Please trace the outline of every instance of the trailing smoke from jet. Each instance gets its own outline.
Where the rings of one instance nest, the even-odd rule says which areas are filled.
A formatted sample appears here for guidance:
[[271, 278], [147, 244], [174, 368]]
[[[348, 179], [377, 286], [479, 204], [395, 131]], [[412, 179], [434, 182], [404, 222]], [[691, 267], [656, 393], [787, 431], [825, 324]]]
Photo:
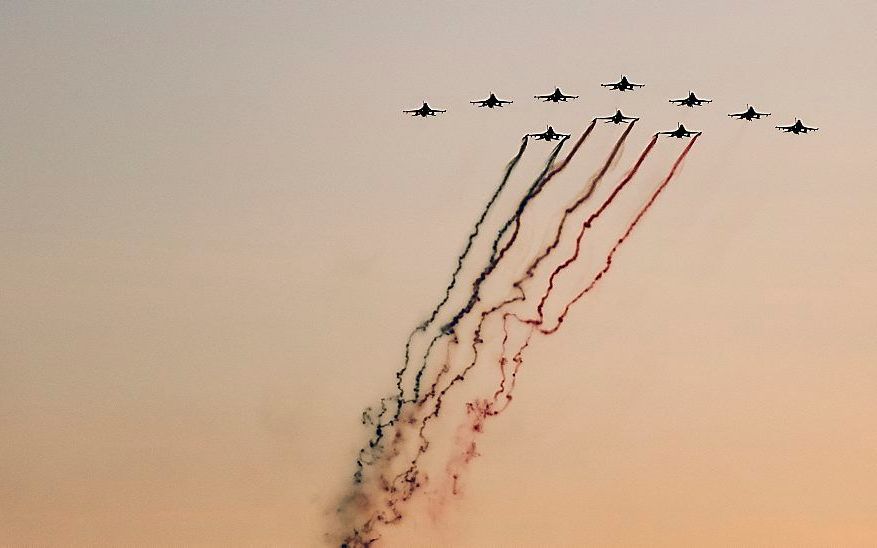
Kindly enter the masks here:
[[[693, 138], [672, 165], [670, 171], [618, 238], [606, 256], [604, 266], [565, 306], [550, 326], [546, 320], [544, 306], [553, 293], [556, 279], [580, 258], [584, 235], [610, 206], [635, 176], [656, 144], [657, 136], [653, 137], [630, 168], [594, 212], [582, 221], [571, 255], [562, 261], [552, 259], [565, 237], [567, 222], [592, 195], [595, 188], [614, 164], [636, 121], [627, 127], [597, 171], [589, 179], [583, 190], [559, 215], [553, 240], [538, 252], [522, 275], [509, 286], [509, 291], [517, 294], [484, 308], [471, 335], [471, 357], [457, 366], [460, 322], [482, 302], [481, 287], [516, 242], [527, 207], [556, 175], [560, 174], [585, 142], [596, 124], [594, 119], [562, 162], [552, 170], [553, 163], [565, 141], [561, 140], [549, 156], [542, 171], [521, 199], [514, 213], [498, 231], [483, 269], [473, 283], [466, 303], [443, 325], [427, 346], [414, 379], [410, 398], [403, 387], [403, 378], [410, 364], [411, 343], [416, 334], [426, 332], [435, 321], [455, 288], [458, 275], [484, 220], [526, 147], [526, 137], [518, 154], [507, 166], [505, 176], [477, 221], [442, 299], [425, 320], [414, 329], [406, 344], [405, 364], [397, 374], [397, 397], [383, 399], [379, 410], [365, 410], [362, 423], [374, 426], [374, 435], [359, 453], [353, 490], [342, 503], [338, 514], [347, 516], [342, 527], [343, 546], [369, 546], [379, 538], [382, 527], [403, 520], [405, 504], [429, 483], [430, 475], [422, 467], [421, 457], [430, 450], [429, 424], [439, 418], [447, 394], [466, 380], [468, 374], [478, 363], [481, 347], [492, 342], [483, 337], [488, 318], [500, 317], [502, 329], [499, 364], [500, 380], [490, 396], [466, 404], [467, 420], [461, 428], [456, 454], [444, 467], [451, 494], [459, 493], [459, 477], [464, 467], [478, 455], [475, 439], [482, 431], [486, 419], [504, 411], [511, 401], [524, 353], [535, 333], [550, 335], [558, 330], [574, 305], [595, 288], [611, 268], [615, 255], [673, 178], [697, 139]], [[539, 267], [544, 262], [555, 263], [538, 298], [532, 318], [506, 310], [512, 303], [527, 303], [530, 291], [525, 286], [534, 281]], [[431, 378], [428, 391], [422, 393], [428, 361], [439, 342], [445, 340], [441, 366]], [[509, 326], [513, 322], [528, 328], [525, 337], [512, 350]], [[365, 482], [363, 471], [369, 464], [373, 470]], [[514, 364], [509, 375], [506, 370], [509, 363]]]

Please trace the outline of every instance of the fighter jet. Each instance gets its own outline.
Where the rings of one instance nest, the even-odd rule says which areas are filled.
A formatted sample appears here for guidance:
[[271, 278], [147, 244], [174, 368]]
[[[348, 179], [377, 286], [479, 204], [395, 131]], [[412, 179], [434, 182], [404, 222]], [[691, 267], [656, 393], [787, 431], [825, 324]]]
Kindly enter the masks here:
[[672, 99], [668, 102], [674, 103], [678, 103], [678, 106], [686, 106], [691, 107], [698, 106], [702, 106], [703, 103], [709, 103], [713, 100], [701, 99], [697, 98], [695, 94], [690, 91], [688, 97], [681, 99]]
[[787, 126], [774, 126], [778, 129], [785, 132], [790, 132], [795, 134], [806, 133], [810, 131], [817, 131], [819, 128], [809, 127], [805, 126], [799, 118], [793, 125]]
[[683, 124], [679, 123], [677, 130], [670, 131], [658, 132], [657, 135], [667, 135], [671, 137], [682, 138], [686, 138], [691, 137], [695, 135], [699, 135], [703, 132], [697, 131], [690, 131], [686, 130]]
[[600, 85], [603, 87], [607, 87], [611, 90], [617, 90], [622, 91], [632, 90], [638, 87], [642, 87], [646, 84], [637, 84], [629, 82], [626, 76], [622, 75], [620, 81], [616, 83], [604, 83]]
[[537, 95], [533, 97], [537, 99], [542, 99], [546, 102], [550, 101], [553, 102], [567, 101], [569, 99], [574, 99], [579, 97], [575, 96], [567, 95], [563, 94], [559, 88], [555, 88], [554, 92], [550, 94], [546, 95]]
[[404, 110], [401, 112], [411, 114], [414, 116], [419, 116], [423, 117], [430, 116], [434, 116], [438, 113], [443, 113], [447, 111], [445, 110], [432, 109], [425, 101], [420, 108], [411, 110]]
[[752, 121], [754, 119], [759, 119], [763, 116], [770, 116], [770, 113], [760, 113], [755, 110], [753, 106], [747, 105], [747, 111], [740, 113], [728, 114], [729, 117], [740, 119], [744, 119], [748, 121]]
[[476, 105], [480, 107], [489, 107], [487, 108], [501, 107], [505, 104], [510, 104], [514, 101], [499, 100], [492, 91], [487, 99], [483, 100], [470, 101], [471, 104]]
[[612, 123], [616, 124], [625, 123], [629, 123], [629, 121], [635, 121], [640, 119], [633, 117], [628, 117], [623, 115], [620, 110], [616, 110], [616, 112], [614, 115], [606, 117], [598, 117], [594, 119], [599, 120], [605, 120], [604, 124], [605, 123]]
[[534, 134], [528, 134], [527, 137], [532, 137], [536, 140], [544, 140], [549, 141], [554, 140], [558, 140], [569, 137], [569, 134], [564, 134], [556, 133], [549, 124], [546, 131], [542, 133]]

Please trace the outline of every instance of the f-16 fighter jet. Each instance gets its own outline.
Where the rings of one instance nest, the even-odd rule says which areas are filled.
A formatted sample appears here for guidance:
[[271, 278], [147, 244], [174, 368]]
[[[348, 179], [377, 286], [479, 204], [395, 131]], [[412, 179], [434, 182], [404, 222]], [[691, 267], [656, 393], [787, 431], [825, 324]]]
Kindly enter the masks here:
[[537, 95], [533, 97], [537, 99], [542, 99], [546, 102], [550, 101], [553, 102], [567, 101], [569, 99], [575, 99], [579, 97], [577, 96], [567, 95], [563, 94], [559, 88], [555, 88], [554, 92], [550, 94], [546, 95]]
[[605, 117], [598, 117], [594, 119], [599, 120], [605, 120], [605, 123], [611, 123], [617, 124], [624, 123], [629, 123], [629, 121], [635, 121], [640, 119], [635, 117], [630, 117], [624, 116], [620, 110], [617, 110], [615, 114], [611, 116]]
[[487, 108], [501, 107], [505, 104], [510, 104], [514, 101], [499, 100], [492, 91], [487, 99], [483, 100], [470, 101], [471, 104], [476, 105], [480, 107], [489, 107]]
[[699, 135], [703, 132], [697, 131], [689, 131], [685, 129], [684, 125], [680, 123], [676, 130], [670, 131], [658, 132], [657, 135], [667, 135], [671, 137], [682, 138], [686, 138], [691, 137], [695, 135]]
[[673, 99], [669, 100], [669, 102], [678, 104], [678, 106], [689, 106], [687, 107], [701, 106], [705, 103], [709, 103], [713, 100], [701, 99], [697, 98], [695, 94], [690, 91], [688, 96], [683, 99]]
[[751, 106], [747, 104], [747, 110], [741, 113], [728, 114], [729, 117], [740, 119], [744, 119], [748, 121], [752, 121], [754, 119], [759, 119], [763, 116], [770, 116], [770, 113], [762, 113], [758, 112]]
[[536, 140], [544, 140], [549, 141], [554, 140], [558, 140], [569, 137], [569, 134], [564, 134], [556, 133], [551, 126], [548, 126], [546, 131], [542, 133], [534, 134], [528, 134], [527, 137], [532, 137]]
[[622, 75], [620, 81], [616, 83], [604, 83], [600, 85], [603, 87], [607, 87], [611, 90], [617, 90], [622, 91], [632, 90], [638, 87], [642, 87], [646, 84], [638, 84], [629, 82], [626, 76]]
[[445, 110], [432, 109], [425, 101], [420, 108], [411, 110], [404, 110], [401, 112], [411, 114], [414, 116], [419, 116], [423, 117], [430, 116], [434, 116], [438, 113], [443, 113], [447, 111]]
[[787, 126], [774, 126], [778, 129], [785, 132], [790, 132], [795, 134], [806, 133], [810, 131], [817, 131], [819, 128], [809, 127], [805, 126], [799, 118], [793, 125]]

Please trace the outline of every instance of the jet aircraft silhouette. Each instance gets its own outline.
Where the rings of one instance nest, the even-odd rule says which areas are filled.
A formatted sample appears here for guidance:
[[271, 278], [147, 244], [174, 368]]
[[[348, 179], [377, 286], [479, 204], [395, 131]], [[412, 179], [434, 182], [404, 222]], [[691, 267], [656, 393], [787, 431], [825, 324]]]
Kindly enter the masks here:
[[819, 128], [809, 127], [805, 126], [799, 118], [793, 125], [787, 126], [774, 126], [778, 129], [785, 132], [790, 132], [795, 134], [806, 133], [810, 131], [817, 131]]
[[612, 123], [616, 124], [625, 123], [629, 123], [629, 121], [635, 121], [640, 119], [635, 117], [630, 117], [624, 116], [620, 110], [616, 110], [616, 112], [614, 115], [606, 117], [598, 117], [594, 120], [605, 120], [604, 124], [605, 123]]
[[695, 94], [690, 91], [688, 96], [683, 99], [672, 99], [668, 102], [674, 103], [678, 103], [678, 106], [689, 106], [687, 107], [701, 106], [705, 103], [709, 103], [713, 100], [701, 99], [697, 98]]
[[569, 99], [575, 99], [579, 97], [577, 96], [567, 95], [563, 94], [559, 88], [555, 88], [554, 92], [550, 94], [546, 95], [537, 95], [533, 97], [537, 99], [542, 99], [546, 102], [550, 101], [553, 102], [567, 101]]
[[487, 108], [501, 107], [505, 104], [510, 104], [514, 101], [499, 100], [492, 91], [487, 99], [483, 100], [470, 101], [471, 104], [476, 105], [480, 107], [489, 107]]
[[686, 138], [691, 137], [694, 135], [699, 135], [703, 132], [697, 131], [690, 131], [685, 128], [683, 124], [679, 123], [677, 130], [670, 131], [658, 132], [657, 135], [667, 135], [671, 137], [682, 138]]
[[401, 112], [411, 114], [414, 116], [419, 116], [423, 117], [430, 116], [434, 116], [438, 113], [443, 113], [447, 111], [445, 110], [432, 109], [425, 101], [420, 108], [411, 110], [404, 110]]
[[629, 82], [626, 76], [622, 75], [620, 81], [615, 83], [604, 83], [600, 85], [603, 87], [607, 87], [611, 90], [617, 90], [622, 91], [632, 90], [636, 88], [645, 86], [645, 84], [638, 84]]
[[752, 121], [754, 119], [759, 119], [763, 116], [770, 116], [770, 113], [762, 113], [758, 112], [751, 106], [747, 104], [747, 110], [741, 113], [728, 114], [729, 117], [740, 119], [744, 119], [748, 121]]
[[567, 134], [562, 134], [555, 132], [553, 128], [549, 124], [546, 131], [542, 133], [532, 134], [528, 134], [527, 137], [532, 137], [536, 140], [544, 140], [548, 141], [555, 140], [559, 140], [563, 138], [567, 138], [570, 136]]

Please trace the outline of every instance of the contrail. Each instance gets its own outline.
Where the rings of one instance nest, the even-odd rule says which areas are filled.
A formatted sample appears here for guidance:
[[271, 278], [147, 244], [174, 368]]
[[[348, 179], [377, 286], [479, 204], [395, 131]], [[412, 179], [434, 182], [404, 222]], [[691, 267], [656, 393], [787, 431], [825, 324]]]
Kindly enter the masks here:
[[[531, 327], [512, 359], [514, 365], [509, 389], [505, 392], [504, 384], [506, 379], [504, 369], [499, 389], [493, 394], [492, 401], [473, 402], [467, 405], [467, 410], [473, 423], [473, 432], [480, 433], [485, 419], [502, 413], [511, 402], [517, 374], [523, 364], [523, 353], [529, 345], [535, 332], [549, 336], [559, 330], [573, 305], [594, 289], [610, 270], [616, 253], [627, 240], [673, 178], [699, 136], [694, 136], [678, 157], [665, 177], [621, 235], [606, 256], [604, 265], [581, 291], [567, 303], [558, 317], [554, 326], [549, 328], [545, 328], [545, 320], [540, 309], [536, 318], [525, 319], [513, 313], [503, 314], [503, 337], [500, 364], [501, 368], [507, 363], [505, 346], [509, 336], [507, 323], [510, 318]], [[502, 408], [496, 408], [496, 404], [503, 391], [507, 402]], [[579, 255], [577, 249], [573, 256]], [[569, 265], [568, 260], [563, 265]], [[584, 231], [587, 225], [583, 225]], [[562, 268], [558, 267], [557, 272]]]
[[[548, 256], [558, 245], [567, 219], [592, 196], [597, 186], [609, 169], [615, 163], [618, 154], [636, 122], [632, 122], [626, 129], [613, 147], [609, 156], [601, 167], [589, 180], [584, 192], [571, 204], [565, 210], [557, 230], [554, 241], [529, 265], [526, 273], [513, 283], [513, 288], [518, 289], [519, 295], [506, 300], [483, 313], [476, 334], [476, 343], [480, 343], [479, 338], [481, 327], [488, 317], [509, 305], [526, 300], [526, 295], [522, 286], [525, 281], [533, 278], [534, 273], [540, 262]], [[429, 392], [420, 400], [421, 404], [434, 395], [443, 374], [447, 372], [443, 368], [435, 380]], [[637, 170], [651, 149], [651, 144], [644, 151], [633, 168]], [[621, 183], [626, 184], [628, 178]], [[477, 348], [474, 353], [477, 357]]]
[[[411, 400], [405, 400], [401, 381], [408, 364], [397, 374], [397, 387], [396, 408], [394, 416], [382, 424], [379, 420], [386, 410], [386, 400], [382, 400], [374, 437], [368, 442], [368, 446], [360, 449], [356, 464], [354, 479], [357, 484], [362, 482], [364, 466], [373, 462], [365, 459], [370, 452], [373, 458], [376, 451], [380, 451], [381, 441], [385, 434], [385, 429], [394, 425], [399, 420], [404, 402], [417, 402], [419, 397], [420, 381], [433, 347], [444, 335], [450, 335], [456, 340], [453, 329], [462, 318], [471, 310], [479, 299], [480, 287], [514, 243], [520, 230], [520, 220], [527, 206], [545, 187], [550, 180], [565, 168], [593, 130], [597, 120], [592, 120], [571, 151], [558, 167], [548, 173], [567, 138], [560, 141], [549, 156], [544, 168], [521, 200], [514, 214], [498, 232], [492, 244], [490, 258], [487, 265], [473, 284], [472, 294], [468, 302], [429, 344], [415, 382], [415, 397]], [[355, 532], [355, 537], [362, 542], [361, 533], [369, 531], [375, 520], [385, 523], [386, 519], [382, 512], [366, 522], [360, 530]], [[510, 240], [500, 249], [499, 245], [512, 224], [516, 224]], [[369, 409], [363, 413], [363, 424], [375, 423]], [[411, 337], [406, 345], [406, 363], [411, 358], [408, 353]], [[390, 504], [391, 508], [396, 515], [395, 505]], [[395, 492], [395, 488], [391, 486], [390, 491]]]
[[[473, 284], [473, 290], [468, 303], [445, 325], [429, 345], [423, 365], [417, 375], [413, 400], [398, 399], [396, 415], [384, 427], [392, 425], [399, 417], [403, 403], [416, 402], [419, 409], [430, 397], [435, 397], [435, 407], [419, 421], [418, 435], [420, 443], [407, 469], [396, 475], [392, 482], [382, 478], [379, 487], [387, 495], [364, 523], [345, 538], [345, 546], [369, 546], [378, 536], [375, 525], [393, 523], [403, 518], [401, 507], [428, 479], [425, 472], [418, 469], [418, 461], [430, 445], [425, 433], [428, 423], [439, 415], [444, 397], [454, 385], [464, 380], [467, 372], [477, 363], [478, 346], [483, 343], [481, 332], [485, 319], [503, 307], [508, 301], [481, 313], [481, 320], [474, 334], [472, 345], [475, 356], [472, 361], [436, 394], [438, 379], [425, 399], [419, 400], [421, 377], [426, 366], [426, 359], [437, 341], [446, 335], [452, 338], [448, 345], [446, 362], [438, 376], [448, 373], [451, 360], [450, 345], [458, 343], [455, 329], [460, 320], [471, 311], [480, 299], [480, 287], [514, 243], [520, 228], [522, 215], [529, 202], [538, 195], [552, 177], [563, 170], [595, 125], [593, 121], [568, 156], [555, 170], [545, 174], [564, 142], [557, 145], [546, 167], [521, 201], [516, 212], [500, 230], [492, 246], [492, 253], [487, 265]], [[512, 318], [531, 326], [530, 332], [513, 359], [515, 366], [505, 408], [511, 399], [517, 373], [523, 362], [522, 355], [530, 340], [534, 331], [549, 335], [557, 331], [574, 304], [595, 287], [610, 269], [614, 256], [672, 179], [697, 138], [693, 139], [676, 160], [668, 174], [607, 255], [605, 266], [584, 289], [567, 304], [553, 328], [545, 328], [543, 307], [554, 286], [555, 277], [579, 257], [582, 235], [613, 202], [621, 191], [631, 180], [655, 145], [658, 137], [654, 137], [631, 168], [605, 201], [582, 225], [573, 255], [553, 271], [538, 306], [538, 318], [526, 320], [508, 312], [503, 317], [503, 357], [508, 339], [507, 320]], [[559, 244], [568, 218], [593, 192], [595, 186], [612, 165], [622, 145], [632, 128], [628, 127], [618, 141], [601, 169], [591, 178], [589, 189], [564, 211], [553, 242], [545, 248], [515, 285], [523, 293], [520, 283], [532, 277], [540, 262], [550, 255]], [[499, 413], [494, 404], [503, 392], [502, 388], [493, 394], [493, 403], [483, 400], [466, 405], [470, 415], [478, 417], [471, 426], [474, 433], [480, 432], [485, 417]], [[478, 455], [473, 441], [465, 447], [458, 462], [462, 466]], [[508, 242], [500, 248], [500, 242], [513, 223], [515, 228]], [[380, 442], [382, 424], [376, 427], [377, 439], [372, 447]], [[454, 474], [452, 491], [456, 493], [458, 474]], [[401, 456], [395, 448], [392, 459]], [[409, 416], [405, 422], [413, 424], [414, 418]], [[448, 472], [452, 473], [453, 466], [449, 464]]]
[[[547, 330], [541, 327], [543, 318], [541, 309], [547, 296], [548, 290], [540, 301], [539, 316], [540, 332], [547, 335], [557, 331], [569, 312], [570, 308], [595, 287], [605, 274], [610, 270], [614, 254], [629, 236], [640, 221], [652, 206], [674, 176], [679, 167], [697, 140], [700, 135], [695, 135], [684, 149], [672, 166], [671, 170], [630, 224], [626, 231], [609, 252], [604, 267], [587, 286], [566, 305], [563, 311], [558, 317], [556, 326]], [[558, 267], [551, 276], [555, 276], [557, 272], [568, 265], [569, 261], [562, 267]], [[575, 256], [578, 256], [580, 236], [577, 240]], [[533, 319], [526, 322], [533, 324]]]
[[[478, 345], [484, 342], [481, 338], [481, 330], [486, 317], [502, 307], [504, 303], [482, 313], [481, 320], [474, 335], [472, 345], [474, 357], [466, 367], [450, 380], [448, 384], [436, 395], [437, 383], [434, 383], [429, 396], [435, 396], [435, 403], [432, 411], [421, 419], [418, 431], [420, 443], [407, 469], [396, 475], [387, 488], [389, 495], [386, 506], [395, 515], [399, 514], [398, 506], [408, 500], [420, 486], [422, 480], [418, 467], [420, 456], [426, 452], [430, 444], [425, 434], [426, 429], [429, 423], [440, 415], [444, 397], [456, 384], [464, 381], [467, 374], [477, 362], [478, 356]], [[634, 176], [654, 146], [657, 138], [653, 138], [637, 160], [633, 167], [625, 176], [598, 210], [586, 223], [587, 227], [611, 204], [617, 195], [629, 182]], [[551, 174], [555, 174], [568, 163], [565, 162]], [[426, 398], [417, 402], [419, 407], [425, 404]], [[434, 340], [438, 340], [442, 335], [438, 335]], [[456, 342], [456, 335], [451, 334]], [[443, 366], [442, 373], [446, 372]]]
[[[391, 418], [384, 422], [379, 422], [388, 409], [386, 405], [387, 397], [381, 401], [381, 411], [375, 422], [367, 409], [364, 414], [363, 424], [377, 422], [373, 436], [369, 441], [367, 446], [360, 449], [356, 462], [356, 469], [354, 475], [354, 481], [358, 483], [362, 481], [363, 466], [371, 463], [366, 460], [367, 453], [379, 450], [384, 433], [384, 429], [392, 426], [399, 420], [404, 403], [416, 401], [419, 396], [419, 383], [431, 352], [436, 343], [447, 333], [443, 328], [442, 333], [432, 339], [428, 346], [423, 359], [423, 364], [417, 374], [415, 384], [415, 398], [406, 401], [402, 384], [403, 377], [410, 365], [410, 345], [412, 338], [410, 336], [406, 344], [405, 359], [403, 366], [396, 374], [396, 395], [391, 399], [395, 401], [395, 409]], [[517, 212], [503, 225], [492, 244], [492, 254], [488, 265], [473, 285], [473, 294], [476, 294], [480, 285], [489, 274], [488, 267], [491, 271], [502, 257], [496, 257], [499, 242], [516, 217], [519, 217], [528, 202], [543, 189], [547, 178], [551, 177], [557, 170], [546, 176], [553, 164], [567, 138], [564, 138], [557, 144], [548, 158], [543, 169], [529, 188], [518, 207]], [[522, 148], [526, 145], [528, 138], [524, 136]], [[569, 160], [568, 156], [564, 162], [564, 167]], [[580, 145], [586, 135], [576, 144]], [[477, 300], [477, 294], [470, 302]], [[593, 123], [589, 129], [593, 129]]]
[[[472, 292], [466, 305], [462, 307], [452, 319], [441, 328], [441, 333], [432, 340], [428, 348], [422, 365], [415, 379], [414, 394], [413, 402], [419, 400], [421, 377], [426, 367], [429, 354], [433, 346], [441, 337], [452, 333], [458, 324], [472, 309], [480, 299], [480, 289], [485, 280], [495, 269], [507, 252], [514, 244], [520, 231], [521, 219], [530, 201], [536, 197], [556, 175], [562, 172], [567, 166], [593, 130], [597, 122], [593, 119], [564, 160], [556, 168], [546, 175], [543, 173], [534, 183], [519, 204], [514, 215], [507, 221], [499, 231], [492, 245], [492, 253], [487, 265], [472, 285]], [[565, 137], [556, 147], [546, 166], [546, 171], [559, 152], [566, 139]], [[498, 245], [514, 222], [514, 229], [506, 244], [500, 249]]]
[[[423, 418], [421, 430], [431, 420], [439, 415], [444, 395], [457, 383], [464, 381], [467, 374], [476, 364], [479, 356], [478, 346], [484, 342], [481, 336], [482, 329], [487, 318], [516, 300], [510, 299], [482, 312], [480, 321], [474, 333], [472, 345], [473, 357], [466, 367], [452, 379], [438, 394], [433, 412]], [[600, 206], [583, 224], [577, 240], [580, 241], [582, 236], [612, 203], [621, 190], [631, 181], [657, 142], [657, 136], [654, 136], [637, 159], [635, 163]], [[575, 257], [579, 256], [577, 249]], [[569, 259], [566, 263], [572, 263]]]
[[[405, 345], [403, 366], [396, 373], [398, 397], [404, 400], [404, 389], [402, 385], [402, 379], [410, 363], [410, 349], [413, 339], [418, 332], [423, 332], [430, 326], [449, 299], [451, 292], [456, 285], [458, 276], [487, 216], [508, 182], [512, 173], [522, 157], [529, 142], [529, 136], [524, 134], [519, 150], [507, 165], [500, 183], [488, 201], [468, 237], [464, 249], [457, 259], [457, 265], [445, 290], [444, 296], [431, 312], [427, 319], [423, 320], [409, 335]], [[371, 406], [363, 411], [362, 420], [363, 425], [371, 425], [379, 422], [387, 410], [387, 403], [395, 398], [381, 398], [379, 412], [373, 416]], [[388, 426], [377, 424], [375, 435], [378, 440], [372, 440], [369, 444], [370, 448], [375, 448], [382, 434], [382, 428]], [[364, 448], [360, 453], [360, 458], [357, 463], [357, 472], [354, 479], [360, 480]]]

